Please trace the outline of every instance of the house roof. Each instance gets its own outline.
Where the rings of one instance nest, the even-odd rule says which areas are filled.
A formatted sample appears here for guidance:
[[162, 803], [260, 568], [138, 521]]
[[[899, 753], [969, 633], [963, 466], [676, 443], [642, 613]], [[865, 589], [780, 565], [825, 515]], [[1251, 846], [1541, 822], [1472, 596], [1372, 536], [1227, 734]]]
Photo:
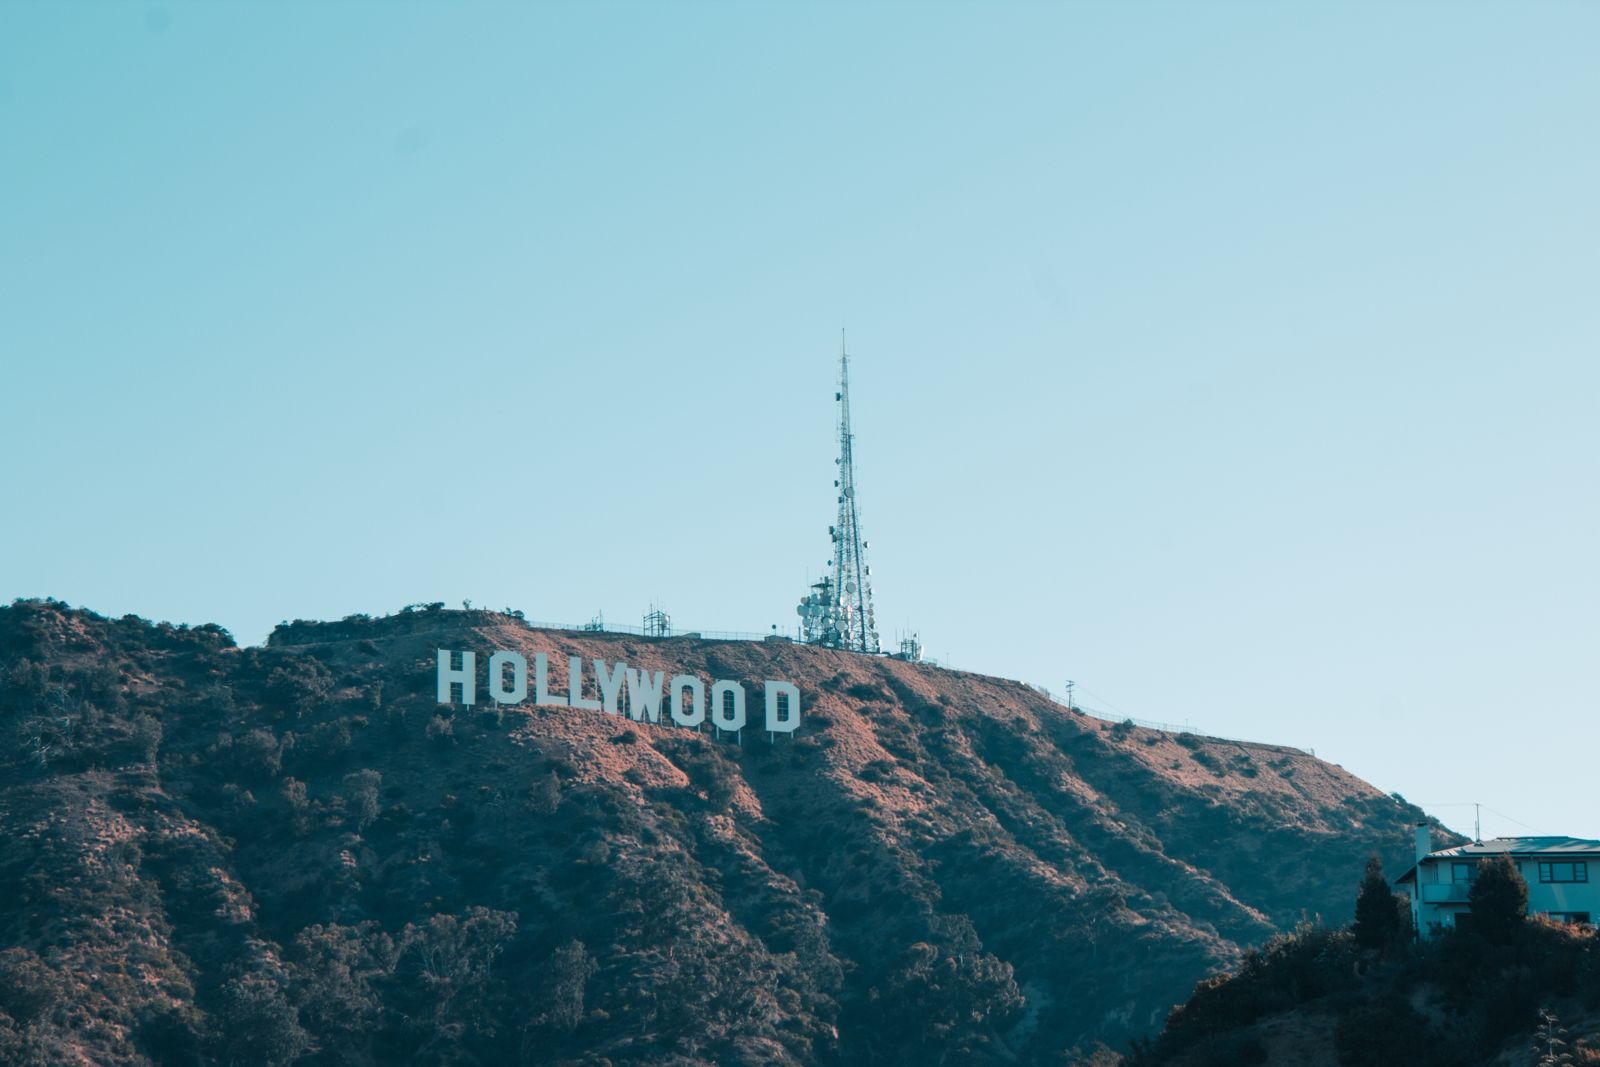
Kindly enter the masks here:
[[[1600, 856], [1600, 840], [1575, 838], [1564, 836], [1525, 836], [1496, 838], [1481, 842], [1473, 842], [1429, 853], [1422, 861], [1473, 860], [1503, 854], [1521, 858], [1543, 858], [1565, 856]], [[1415, 876], [1416, 864], [1393, 882], [1397, 885], [1411, 881]]]
[[1600, 856], [1600, 840], [1575, 838], [1564, 836], [1527, 836], [1495, 838], [1481, 842], [1473, 842], [1429, 853], [1425, 860], [1457, 859], [1473, 859], [1503, 854], [1521, 857], [1539, 857], [1577, 855]]

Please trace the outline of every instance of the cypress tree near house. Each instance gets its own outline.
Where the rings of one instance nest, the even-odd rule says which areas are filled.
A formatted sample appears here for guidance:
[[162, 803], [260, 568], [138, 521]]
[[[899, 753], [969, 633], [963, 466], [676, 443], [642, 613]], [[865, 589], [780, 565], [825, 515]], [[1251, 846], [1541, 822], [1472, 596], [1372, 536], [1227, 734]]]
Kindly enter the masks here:
[[1362, 948], [1382, 950], [1399, 939], [1403, 928], [1402, 899], [1392, 892], [1382, 870], [1381, 860], [1375, 853], [1366, 860], [1365, 873], [1356, 902], [1353, 935], [1357, 944]]

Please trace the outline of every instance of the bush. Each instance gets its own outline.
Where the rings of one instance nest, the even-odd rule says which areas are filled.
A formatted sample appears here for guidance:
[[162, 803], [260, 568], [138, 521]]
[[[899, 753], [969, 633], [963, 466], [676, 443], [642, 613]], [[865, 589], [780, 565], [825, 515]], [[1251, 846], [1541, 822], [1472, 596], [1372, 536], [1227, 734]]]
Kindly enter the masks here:
[[537, 780], [529, 789], [529, 805], [535, 814], [548, 815], [555, 813], [559, 806], [562, 793], [559, 777], [552, 769], [547, 775]]
[[66, 991], [64, 984], [56, 972], [31, 951], [20, 948], [10, 948], [0, 953], [0, 1011], [9, 1016], [24, 1028], [47, 1016]]
[[363, 1042], [383, 1016], [383, 1005], [374, 984], [390, 978], [397, 962], [397, 950], [392, 939], [370, 920], [353, 926], [317, 925], [301, 931], [295, 938], [294, 997], [304, 1019], [313, 1027], [325, 1045], [330, 1044], [341, 1054], [338, 1062], [360, 1062]]
[[1414, 1011], [1401, 995], [1391, 994], [1373, 1004], [1359, 1006], [1341, 1019], [1336, 1030], [1335, 1041], [1340, 1063], [1349, 1067], [1390, 1067], [1395, 1064], [1418, 1063], [1427, 1051], [1426, 1020]]
[[333, 687], [333, 678], [328, 669], [315, 659], [302, 656], [290, 667], [280, 667], [273, 669], [265, 684], [265, 694], [270, 702], [281, 707], [287, 707], [298, 718], [325, 701]]
[[347, 752], [353, 740], [348, 719], [342, 718], [329, 722], [319, 723], [309, 733], [302, 748], [305, 758], [313, 765], [332, 763]]
[[1302, 921], [1293, 933], [1272, 938], [1262, 950], [1248, 950], [1236, 975], [1218, 975], [1200, 982], [1190, 1000], [1172, 1011], [1161, 1038], [1161, 1048], [1168, 1052], [1188, 1046], [1204, 1036], [1242, 1028], [1265, 1016], [1349, 987], [1354, 981], [1354, 942], [1347, 930], [1334, 930]]
[[537, 1003], [543, 1007], [534, 1020], [536, 1026], [546, 1026], [569, 1033], [583, 1020], [586, 984], [599, 967], [582, 942], [574, 939], [559, 947], [545, 964]]
[[151, 716], [142, 715], [136, 720], [134, 738], [135, 748], [144, 762], [149, 763], [155, 762], [163, 736], [163, 729], [159, 720]]
[[435, 714], [424, 731], [430, 741], [441, 747], [447, 746], [453, 742], [454, 738], [453, 724], [451, 720]]
[[237, 739], [232, 746], [232, 753], [235, 770], [247, 779], [255, 780], [276, 778], [282, 769], [282, 748], [272, 731], [258, 727]]
[[359, 834], [376, 820], [379, 813], [379, 789], [382, 779], [381, 774], [375, 770], [365, 769], [345, 776], [343, 780], [346, 807], [353, 829]]
[[311, 1036], [299, 1025], [298, 1013], [285, 996], [275, 980], [265, 974], [248, 974], [232, 980], [223, 987], [221, 1011], [218, 1015], [217, 1042], [226, 1062], [231, 1064], [275, 1067], [292, 1063], [312, 1048]]
[[1267, 1049], [1254, 1034], [1248, 1032], [1214, 1035], [1199, 1043], [1190, 1053], [1187, 1062], [1197, 1067], [1255, 1067], [1269, 1063]]

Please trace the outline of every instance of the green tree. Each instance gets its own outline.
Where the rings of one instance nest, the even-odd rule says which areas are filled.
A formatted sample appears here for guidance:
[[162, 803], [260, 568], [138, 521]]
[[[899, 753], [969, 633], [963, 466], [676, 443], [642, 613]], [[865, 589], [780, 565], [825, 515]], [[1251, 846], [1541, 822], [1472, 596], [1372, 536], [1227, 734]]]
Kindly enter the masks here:
[[938, 940], [919, 940], [905, 949], [885, 980], [870, 992], [875, 1029], [885, 1048], [911, 1052], [915, 1062], [937, 1058], [970, 1063], [989, 1045], [992, 1033], [1023, 1006], [1023, 999], [1013, 977], [1013, 967], [985, 950], [966, 916], [935, 919], [929, 932]]
[[9, 948], [0, 953], [0, 1012], [11, 1017], [21, 1030], [45, 1018], [65, 994], [65, 985], [61, 977], [34, 952], [21, 948]]
[[284, 779], [280, 790], [281, 795], [291, 816], [296, 834], [304, 834], [309, 827], [308, 815], [310, 810], [310, 803], [305, 783], [293, 777]]
[[549, 815], [557, 812], [561, 799], [561, 786], [559, 778], [553, 769], [549, 774], [538, 779], [529, 788], [529, 804], [534, 813], [541, 815]]
[[281, 744], [271, 730], [255, 728], [233, 742], [232, 755], [236, 771], [251, 781], [276, 778], [281, 773], [283, 753]]
[[387, 979], [394, 972], [398, 952], [393, 940], [370, 920], [354, 926], [318, 925], [299, 932], [294, 942], [294, 1000], [305, 1020], [325, 1046], [325, 1053], [344, 1062], [358, 1062], [367, 1057], [367, 1046], [383, 1015], [383, 1005], [374, 984]]
[[345, 776], [343, 780], [345, 791], [346, 809], [354, 829], [358, 833], [362, 832], [376, 820], [380, 811], [379, 790], [382, 779], [380, 772], [369, 769], [364, 769]]
[[1509, 857], [1503, 854], [1481, 862], [1468, 894], [1473, 928], [1490, 942], [1501, 944], [1509, 942], [1522, 927], [1526, 914], [1528, 898], [1527, 883]]
[[1361, 948], [1383, 950], [1399, 938], [1401, 931], [1401, 914], [1396, 900], [1383, 873], [1381, 860], [1375, 853], [1366, 860], [1365, 873], [1356, 902], [1353, 934], [1356, 942]]
[[242, 975], [229, 981], [222, 990], [217, 1036], [222, 1063], [231, 1065], [269, 1067], [289, 1064], [314, 1049], [311, 1037], [300, 1025], [297, 1011], [271, 976], [258, 973]]
[[544, 1010], [537, 1021], [569, 1033], [581, 1022], [584, 1014], [585, 988], [589, 978], [596, 972], [597, 965], [581, 941], [573, 939], [555, 950], [544, 969], [540, 1001]]
[[149, 715], [142, 715], [136, 720], [134, 734], [135, 747], [145, 762], [154, 764], [156, 759], [163, 736], [163, 728], [159, 720]]
[[422, 1028], [427, 1040], [436, 1044], [435, 1053], [449, 1047], [470, 1031], [488, 1034], [495, 1030], [489, 1014], [489, 991], [493, 963], [514, 937], [517, 930], [517, 914], [473, 906], [461, 917], [437, 913], [424, 924], [407, 924], [397, 945], [399, 955], [412, 961], [408, 978], [414, 984], [419, 1003], [411, 1013], [413, 1024]]
[[287, 707], [298, 718], [325, 702], [333, 688], [332, 674], [323, 664], [309, 657], [297, 658], [292, 667], [280, 667], [273, 669], [266, 682], [264, 689], [269, 702], [281, 707]]

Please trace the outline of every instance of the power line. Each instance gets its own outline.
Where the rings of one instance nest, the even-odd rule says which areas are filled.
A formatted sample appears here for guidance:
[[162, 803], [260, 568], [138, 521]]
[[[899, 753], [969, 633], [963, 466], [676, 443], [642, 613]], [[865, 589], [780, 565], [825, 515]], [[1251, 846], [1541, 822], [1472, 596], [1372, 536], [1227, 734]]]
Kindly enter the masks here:
[[1531, 831], [1537, 836], [1545, 836], [1542, 831], [1491, 807], [1481, 802], [1420, 802], [1413, 802], [1423, 808], [1451, 808], [1470, 807], [1479, 808], [1527, 830]]
[[1532, 830], [1535, 834], [1543, 836], [1542, 831], [1538, 830], [1531, 826], [1494, 809], [1485, 804], [1483, 809], [1502, 818], [1526, 829]]
[[1087, 694], [1093, 699], [1098, 701], [1117, 714], [1126, 714], [1109, 700], [1089, 689], [1080, 683], [1073, 683], [1076, 688]]

